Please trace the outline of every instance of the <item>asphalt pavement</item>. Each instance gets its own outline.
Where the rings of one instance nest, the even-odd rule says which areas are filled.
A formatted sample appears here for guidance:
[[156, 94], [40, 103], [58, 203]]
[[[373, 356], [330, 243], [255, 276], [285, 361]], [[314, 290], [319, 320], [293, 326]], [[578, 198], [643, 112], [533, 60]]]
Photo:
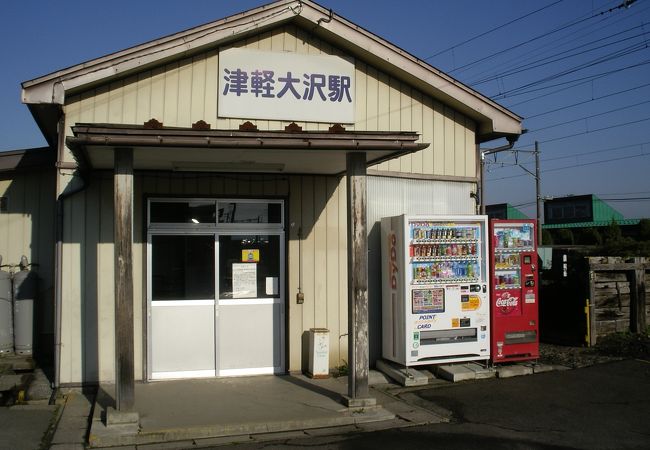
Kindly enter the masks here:
[[441, 407], [449, 411], [451, 422], [371, 432], [354, 432], [346, 434], [312, 435], [255, 444], [241, 444], [234, 447], [240, 450], [286, 448], [335, 449], [419, 448], [436, 449], [463, 449], [474, 448], [499, 449], [650, 449], [650, 362], [641, 360], [623, 360], [574, 370], [558, 371], [506, 379], [488, 379], [416, 389], [402, 390], [396, 395], [414, 404], [439, 411]]

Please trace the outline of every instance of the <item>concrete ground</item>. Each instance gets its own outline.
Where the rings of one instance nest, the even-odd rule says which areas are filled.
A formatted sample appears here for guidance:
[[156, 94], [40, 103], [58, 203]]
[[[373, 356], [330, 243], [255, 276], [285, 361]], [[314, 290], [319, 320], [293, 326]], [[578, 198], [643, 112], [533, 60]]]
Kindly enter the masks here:
[[56, 425], [58, 406], [48, 405], [52, 392], [49, 381], [41, 368], [37, 367], [30, 355], [18, 355], [11, 353], [1, 353], [0, 358], [0, 450], [30, 450], [42, 448], [46, 448]]
[[107, 407], [112, 405], [111, 385], [85, 392], [75, 389], [61, 390], [59, 408], [42, 404], [0, 408], [0, 449], [45, 449], [49, 443], [51, 450], [83, 450], [89, 441], [94, 448], [112, 447], [120, 450], [212, 448], [235, 444], [240, 449], [261, 449], [292, 447], [318, 449], [408, 448], [585, 449], [650, 449], [650, 361], [624, 360], [575, 370], [555, 371], [520, 377], [479, 379], [455, 383], [433, 378], [427, 386], [407, 388], [388, 383], [378, 375], [370, 391], [379, 406], [352, 410], [343, 406], [339, 398], [347, 391], [346, 378], [313, 380], [301, 376], [276, 376], [161, 382], [136, 385], [136, 403], [139, 414], [139, 427], [121, 426], [107, 427], [102, 419]]
[[382, 422], [387, 427], [436, 422], [444, 419], [432, 412], [411, 406], [379, 391], [372, 390], [372, 394], [377, 400], [377, 406], [350, 409], [343, 405], [341, 395], [347, 392], [346, 378], [313, 380], [301, 375], [282, 376], [271, 376], [156, 382], [136, 385], [135, 401], [139, 415], [139, 430], [130, 430], [124, 425], [106, 426], [104, 418], [107, 408], [113, 404], [112, 386], [102, 386], [97, 396], [89, 438], [90, 445], [98, 448], [119, 445], [154, 446], [160, 442], [173, 443], [179, 447], [205, 446], [219, 443], [264, 440], [282, 434], [334, 427], [362, 428], [367, 424]]
[[56, 406], [42, 405], [18, 405], [9, 407], [0, 407], [0, 450], [33, 450], [42, 448], [42, 445], [47, 443], [49, 433], [54, 425], [54, 421], [56, 417]]
[[437, 384], [433, 386], [413, 388], [388, 388], [396, 396], [412, 405], [438, 411], [443, 408], [449, 411], [451, 422], [381, 430], [373, 433], [351, 433], [317, 437], [286, 439], [263, 443], [251, 443], [238, 446], [238, 450], [294, 448], [325, 449], [425, 448], [456, 449], [481, 448], [498, 449], [590, 449], [650, 449], [650, 361], [638, 360], [623, 360], [572, 370], [547, 372], [529, 376], [500, 379], [496, 378], [451, 384]]

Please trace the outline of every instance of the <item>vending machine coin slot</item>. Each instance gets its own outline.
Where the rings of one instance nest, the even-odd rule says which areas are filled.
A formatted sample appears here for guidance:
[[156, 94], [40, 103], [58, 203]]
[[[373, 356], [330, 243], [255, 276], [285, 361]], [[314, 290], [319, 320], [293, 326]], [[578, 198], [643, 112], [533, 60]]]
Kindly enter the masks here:
[[525, 286], [528, 287], [533, 287], [535, 286], [534, 275], [530, 274], [528, 274], [526, 275]]

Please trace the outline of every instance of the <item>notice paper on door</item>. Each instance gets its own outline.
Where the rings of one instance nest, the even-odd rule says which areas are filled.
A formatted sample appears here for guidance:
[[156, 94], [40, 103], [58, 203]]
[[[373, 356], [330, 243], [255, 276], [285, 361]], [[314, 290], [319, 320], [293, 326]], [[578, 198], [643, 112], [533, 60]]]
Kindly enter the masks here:
[[232, 281], [233, 291], [232, 298], [257, 298], [257, 263], [232, 263]]
[[278, 278], [276, 277], [266, 277], [266, 295], [274, 295], [272, 296], [278, 295]]

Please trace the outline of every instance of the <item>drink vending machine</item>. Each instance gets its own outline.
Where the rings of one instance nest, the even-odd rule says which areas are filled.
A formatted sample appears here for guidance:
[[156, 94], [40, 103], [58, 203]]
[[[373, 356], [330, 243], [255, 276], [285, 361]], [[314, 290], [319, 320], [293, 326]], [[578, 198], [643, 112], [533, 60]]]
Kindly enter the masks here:
[[491, 250], [490, 254], [491, 266], [491, 316], [492, 334], [491, 351], [493, 363], [537, 359], [539, 355], [538, 316], [538, 279], [535, 220], [498, 220], [494, 219], [490, 221]]
[[401, 216], [382, 218], [381, 224], [383, 285], [382, 294], [382, 358], [407, 366], [490, 359], [490, 326], [489, 311], [487, 223], [487, 216]]

